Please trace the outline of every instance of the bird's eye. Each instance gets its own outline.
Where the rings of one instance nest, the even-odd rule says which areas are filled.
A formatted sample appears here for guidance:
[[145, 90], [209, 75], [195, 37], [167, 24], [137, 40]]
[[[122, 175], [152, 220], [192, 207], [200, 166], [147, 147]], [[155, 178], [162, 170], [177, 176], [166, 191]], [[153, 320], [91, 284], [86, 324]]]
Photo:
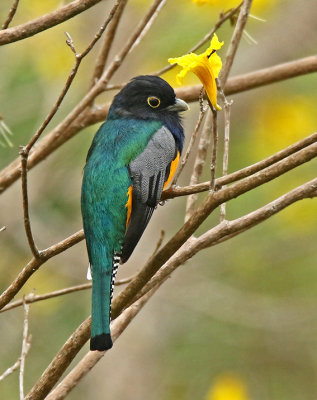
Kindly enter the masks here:
[[154, 108], [158, 108], [159, 107], [161, 102], [159, 98], [154, 96], [151, 96], [147, 98], [147, 103], [148, 103], [150, 107]]

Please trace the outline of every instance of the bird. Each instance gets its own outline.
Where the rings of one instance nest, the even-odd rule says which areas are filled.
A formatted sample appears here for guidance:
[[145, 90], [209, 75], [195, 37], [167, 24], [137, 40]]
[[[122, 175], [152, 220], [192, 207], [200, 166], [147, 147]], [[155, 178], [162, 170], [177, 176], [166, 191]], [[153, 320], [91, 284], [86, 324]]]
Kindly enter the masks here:
[[177, 167], [184, 143], [184, 132], [181, 113], [189, 108], [186, 102], [176, 97], [174, 90], [166, 81], [157, 76], [141, 75], [130, 80], [113, 99], [106, 119], [95, 135], [87, 155], [83, 176], [81, 196], [81, 207], [84, 231], [92, 279], [92, 313], [90, 350], [104, 351], [113, 347], [110, 329], [111, 305], [115, 278], [119, 264], [123, 264], [128, 260], [141, 237], [155, 209], [160, 201], [162, 191], [169, 185]]

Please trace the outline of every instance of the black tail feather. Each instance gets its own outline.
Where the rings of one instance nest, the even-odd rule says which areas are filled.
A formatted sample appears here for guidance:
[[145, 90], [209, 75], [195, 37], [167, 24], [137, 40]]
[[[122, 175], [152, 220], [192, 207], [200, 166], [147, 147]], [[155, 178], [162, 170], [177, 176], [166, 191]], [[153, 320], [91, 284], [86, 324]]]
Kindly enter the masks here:
[[110, 334], [101, 334], [93, 337], [91, 337], [90, 344], [90, 350], [93, 351], [97, 350], [98, 351], [104, 351], [109, 349], [112, 348], [113, 345], [112, 340]]

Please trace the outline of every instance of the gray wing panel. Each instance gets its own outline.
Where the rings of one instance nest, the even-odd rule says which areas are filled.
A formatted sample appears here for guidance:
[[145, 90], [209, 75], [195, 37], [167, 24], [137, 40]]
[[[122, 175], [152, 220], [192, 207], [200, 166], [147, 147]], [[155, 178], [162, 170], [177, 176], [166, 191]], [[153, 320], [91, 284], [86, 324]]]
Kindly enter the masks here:
[[164, 184], [166, 180], [166, 170], [176, 155], [176, 147], [174, 138], [170, 131], [167, 128], [163, 127], [154, 134], [143, 152], [134, 160], [130, 163], [129, 168], [133, 184], [133, 195], [137, 196], [138, 200], [155, 208], [160, 199]]
[[132, 193], [132, 212], [128, 228], [123, 243], [121, 255], [121, 261], [124, 262], [129, 258], [140, 238], [149, 221], [156, 206], [160, 200], [164, 184], [168, 177], [171, 163], [177, 154], [176, 144], [173, 135], [166, 127], [162, 127], [155, 133], [142, 153], [134, 160], [130, 163], [129, 168], [133, 188]]

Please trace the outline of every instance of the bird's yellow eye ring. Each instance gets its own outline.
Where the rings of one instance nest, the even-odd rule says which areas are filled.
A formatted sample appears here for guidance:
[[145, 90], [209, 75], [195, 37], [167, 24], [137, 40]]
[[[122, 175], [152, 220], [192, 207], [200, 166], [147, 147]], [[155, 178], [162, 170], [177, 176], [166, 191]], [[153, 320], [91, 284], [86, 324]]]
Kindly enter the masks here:
[[155, 96], [151, 96], [147, 98], [147, 102], [151, 108], [157, 108], [159, 107], [161, 102], [159, 98]]

